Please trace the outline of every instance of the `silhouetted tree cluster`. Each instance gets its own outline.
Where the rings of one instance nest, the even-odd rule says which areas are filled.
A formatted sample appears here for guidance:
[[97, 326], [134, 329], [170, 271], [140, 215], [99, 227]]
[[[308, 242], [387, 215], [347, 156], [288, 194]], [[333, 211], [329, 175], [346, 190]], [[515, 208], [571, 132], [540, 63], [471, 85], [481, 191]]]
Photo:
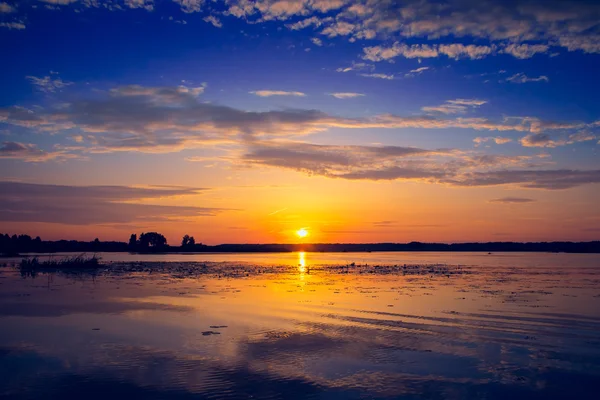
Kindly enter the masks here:
[[71, 240], [43, 241], [38, 237], [34, 239], [28, 235], [16, 235], [0, 234], [0, 254], [7, 255], [16, 255], [23, 253], [84, 252], [169, 252], [286, 252], [303, 251], [326, 252], [407, 251], [490, 252], [554, 252], [577, 253], [600, 253], [600, 241], [584, 242], [531, 242], [527, 243], [511, 242], [465, 243], [454, 244], [412, 242], [408, 243], [358, 243], [284, 244], [225, 244], [209, 246], [196, 242], [193, 236], [185, 235], [182, 239], [181, 246], [169, 246], [166, 239], [162, 234], [155, 232], [148, 232], [140, 235], [132, 234], [128, 242], [102, 242], [97, 237], [94, 241], [88, 242]]
[[0, 248], [1, 252], [8, 255], [17, 254], [25, 252], [36, 252], [41, 250], [42, 246], [42, 242], [40, 237], [38, 235], [34, 240], [28, 235], [21, 235], [17, 236], [16, 234], [11, 236], [7, 234], [0, 234]]
[[48, 241], [42, 241], [40, 237], [31, 238], [29, 235], [16, 235], [0, 234], [0, 254], [4, 255], [13, 256], [25, 253], [43, 253], [66, 252], [118, 252], [127, 251], [127, 243], [110, 241], [106, 242], [102, 242], [97, 238], [91, 242], [70, 240]]
[[146, 233], [141, 233], [138, 239], [136, 234], [132, 234], [129, 240], [128, 247], [130, 251], [147, 252], [159, 252], [167, 250], [167, 240], [164, 235], [157, 232], [148, 232]]
[[183, 236], [182, 241], [181, 247], [183, 248], [187, 248], [194, 247], [196, 243], [194, 237], [186, 234], [186, 235]]

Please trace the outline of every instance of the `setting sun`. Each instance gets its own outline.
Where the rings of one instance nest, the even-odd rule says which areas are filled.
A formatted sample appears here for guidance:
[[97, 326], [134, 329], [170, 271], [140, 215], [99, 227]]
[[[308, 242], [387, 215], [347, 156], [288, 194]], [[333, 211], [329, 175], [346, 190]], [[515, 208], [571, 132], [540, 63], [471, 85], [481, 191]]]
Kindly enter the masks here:
[[304, 228], [302, 228], [297, 231], [296, 230], [296, 235], [301, 238], [304, 238], [308, 236], [309, 234], [308, 230]]

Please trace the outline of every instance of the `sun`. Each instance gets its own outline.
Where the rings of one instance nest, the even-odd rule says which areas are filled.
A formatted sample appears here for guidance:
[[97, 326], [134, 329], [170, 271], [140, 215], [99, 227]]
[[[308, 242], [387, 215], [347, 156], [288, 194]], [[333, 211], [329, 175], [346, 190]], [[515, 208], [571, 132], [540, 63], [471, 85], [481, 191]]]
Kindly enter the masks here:
[[308, 230], [304, 228], [302, 228], [296, 231], [296, 235], [300, 238], [304, 238], [308, 236], [309, 234]]

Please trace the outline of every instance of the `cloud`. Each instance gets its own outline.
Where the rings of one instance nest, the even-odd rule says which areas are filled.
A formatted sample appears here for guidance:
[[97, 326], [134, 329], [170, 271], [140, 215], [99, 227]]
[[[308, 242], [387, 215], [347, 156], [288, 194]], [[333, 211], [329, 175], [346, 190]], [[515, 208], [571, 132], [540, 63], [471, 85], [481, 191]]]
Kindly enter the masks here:
[[306, 94], [302, 92], [294, 91], [284, 91], [264, 90], [261, 90], [257, 91], [253, 91], [248, 93], [254, 94], [261, 97], [280, 96], [295, 96], [302, 97], [306, 96]]
[[293, 170], [304, 173], [338, 179], [375, 181], [384, 180], [394, 180], [414, 182], [423, 182], [461, 187], [502, 186], [514, 186], [523, 188], [555, 190], [571, 188], [587, 184], [600, 183], [600, 170], [539, 169], [547, 164], [535, 161], [544, 159], [546, 155], [522, 156], [511, 156], [471, 154], [451, 149], [428, 150], [419, 148], [392, 146], [350, 146], [320, 145], [300, 142], [277, 141], [273, 142], [256, 142], [249, 146], [247, 152], [242, 155], [242, 162], [252, 165], [266, 166]]
[[525, 44], [510, 44], [501, 51], [506, 54], [510, 54], [516, 58], [523, 59], [527, 59], [532, 57], [536, 54], [541, 54], [549, 52], [549, 46], [539, 44], [535, 45]]
[[53, 160], [61, 160], [77, 158], [79, 157], [64, 151], [59, 150], [52, 152], [46, 152], [38, 148], [35, 144], [31, 144], [16, 142], [4, 141], [0, 147], [0, 159], [17, 159], [29, 162], [43, 162]]
[[453, 185], [464, 186], [484, 186], [515, 185], [525, 188], [554, 190], [567, 189], [587, 184], [600, 183], [600, 170], [585, 170], [557, 169], [555, 170], [506, 170], [483, 172], [474, 172], [466, 174], [459, 179], [450, 179], [445, 182]]
[[474, 99], [457, 99], [453, 100], [447, 100], [444, 104], [437, 106], [428, 106], [420, 108], [425, 112], [430, 113], [455, 114], [464, 113], [471, 109], [476, 108], [487, 103], [488, 102], [484, 100]]
[[494, 51], [494, 47], [488, 46], [467, 45], [459, 44], [451, 44], [447, 45], [445, 44], [439, 46], [438, 49], [439, 53], [447, 56], [450, 58], [457, 60], [463, 58], [468, 58], [473, 60], [477, 59], [481, 59], [489, 55]]
[[495, 203], [512, 204], [529, 203], [537, 201], [535, 200], [530, 198], [512, 197], [505, 197], [503, 198], [493, 199], [488, 202]]
[[[329, 37], [344, 37], [350, 41], [379, 39], [396, 41], [391, 49], [382, 45], [368, 47], [364, 57], [378, 61], [391, 59], [400, 55], [409, 58], [426, 58], [444, 55], [454, 59], [478, 59], [495, 54], [509, 54], [517, 58], [529, 58], [537, 54], [549, 54], [551, 48], [559, 48], [586, 53], [600, 53], [600, 6], [594, 2], [586, 0], [560, 1], [548, 1], [534, 0], [523, 2], [496, 0], [450, 0], [442, 2], [425, 0], [398, 1], [394, 0], [264, 0], [257, 1], [243, 0], [212, 1], [198, 0], [172, 0], [185, 13], [203, 12], [234, 18], [239, 18], [250, 24], [257, 24], [272, 21], [284, 21], [287, 28], [293, 30], [312, 28]], [[92, 0], [41, 0], [46, 3], [57, 5], [77, 5], [79, 11], [83, 8], [102, 8], [122, 12], [123, 7], [152, 9], [155, 3], [151, 0], [126, 0], [115, 2]], [[2, 22], [3, 27], [17, 26], [12, 23]], [[419, 40], [428, 43], [407, 45]]]
[[313, 174], [335, 177], [341, 177], [345, 174], [350, 173], [359, 168], [367, 168], [405, 158], [418, 156], [423, 157], [451, 153], [451, 150], [429, 150], [410, 147], [388, 146], [347, 146], [321, 145], [299, 142], [286, 142], [259, 142], [251, 145], [248, 152], [242, 156], [243, 161], [250, 164], [286, 168]]
[[16, 11], [16, 8], [13, 6], [5, 2], [0, 2], [0, 14], [3, 13], [12, 13]]
[[311, 42], [315, 45], [318, 46], [322, 46], [323, 44], [322, 40], [318, 38], [311, 38]]
[[403, 76], [406, 78], [411, 78], [421, 74], [426, 71], [430, 69], [430, 67], [422, 67], [415, 69], [411, 70]]
[[347, 4], [351, 0], [311, 0], [310, 4], [312, 8], [319, 11], [323, 13], [340, 8]]
[[477, 137], [473, 139], [473, 143], [474, 142], [476, 147], [484, 143], [492, 141], [497, 144], [505, 144], [513, 141], [512, 140], [512, 139], [504, 137]]
[[137, 96], [151, 98], [157, 102], [178, 103], [191, 101], [195, 101], [194, 98], [204, 93], [207, 84], [202, 84], [201, 86], [195, 87], [189, 87], [182, 85], [174, 87], [150, 87], [138, 85], [126, 85], [111, 89], [110, 94], [117, 97]]
[[142, 8], [148, 11], [153, 11], [154, 7], [154, 0], [125, 0], [124, 3], [126, 6], [133, 9], [138, 8]]
[[313, 26], [317, 28], [328, 22], [334, 20], [330, 17], [326, 18], [321, 18], [315, 16], [302, 20], [292, 24], [288, 24], [287, 27], [292, 30], [299, 30], [304, 29], [308, 27]]
[[359, 63], [353, 62], [351, 66], [349, 67], [341, 67], [336, 69], [336, 72], [340, 72], [361, 71], [370, 70], [371, 72], [375, 68], [373, 64], [364, 63], [360, 62]]
[[335, 93], [330, 93], [329, 95], [339, 99], [344, 99], [360, 97], [365, 96], [365, 95], [360, 93], [346, 92], [339, 92]]
[[[535, 118], [520, 118], [508, 117], [498, 120], [476, 117], [448, 117], [446, 112], [440, 116], [428, 115], [413, 115], [405, 116], [386, 114], [357, 118], [338, 117], [317, 110], [291, 109], [268, 111], [248, 111], [197, 100], [204, 87], [147, 87], [136, 85], [128, 85], [114, 88], [106, 92], [95, 92], [93, 97], [74, 97], [59, 107], [37, 108], [10, 107], [0, 108], [0, 123], [21, 127], [35, 132], [52, 134], [63, 133], [82, 138], [76, 147], [62, 148], [66, 151], [90, 153], [122, 151], [135, 151], [151, 153], [172, 152], [227, 143], [240, 146], [257, 139], [291, 137], [322, 132], [330, 128], [353, 129], [440, 129], [454, 128], [493, 132], [522, 132], [527, 135], [553, 131], [569, 134], [586, 131], [594, 132], [598, 127], [597, 123], [541, 121]], [[448, 107], [470, 109], [486, 103], [482, 99], [455, 99], [444, 103]]]
[[357, 29], [357, 28], [354, 24], [342, 21], [338, 21], [331, 25], [321, 31], [321, 34], [327, 36], [331, 38], [338, 36], [345, 36], [349, 35]]
[[218, 28], [221, 28], [223, 25], [221, 21], [217, 18], [216, 17], [211, 15], [204, 18], [202, 19], [206, 22], [210, 23], [214, 26]]
[[599, 137], [587, 131], [581, 131], [559, 139], [553, 139], [548, 133], [532, 133], [520, 139], [519, 142], [525, 147], [543, 147], [552, 148], [576, 143], [596, 140]]
[[51, 4], [60, 5], [66, 5], [80, 1], [78, 0], [39, 0], [39, 1]]
[[549, 78], [546, 76], [542, 75], [538, 77], [537, 78], [529, 77], [523, 73], [517, 73], [506, 79], [507, 82], [515, 83], [517, 84], [521, 84], [531, 82], [539, 82], [543, 81], [545, 82], [549, 82]]
[[365, 73], [363, 74], [358, 74], [361, 76], [366, 77], [379, 79], [392, 80], [394, 79], [394, 75], [393, 74], [391, 75], [380, 73]]
[[21, 22], [0, 22], [0, 27], [7, 28], [7, 29], [22, 30], [26, 29], [26, 26]]
[[171, 0], [174, 2], [178, 4], [183, 12], [188, 13], [200, 12], [202, 7], [204, 4], [204, 0]]
[[73, 84], [73, 82], [64, 81], [59, 78], [54, 79], [50, 76], [46, 76], [41, 78], [33, 76], [25, 76], [32, 84], [36, 86], [38, 90], [48, 93], [53, 93]]
[[364, 55], [363, 56], [364, 59], [376, 62], [392, 59], [401, 55], [407, 58], [430, 58], [437, 57], [439, 54], [435, 46], [423, 45], [413, 45], [409, 46], [405, 44], [400, 44], [399, 42], [395, 42], [391, 47], [375, 46], [367, 47], [363, 48]]
[[138, 203], [142, 200], [198, 195], [206, 189], [190, 188], [161, 188], [157, 187], [141, 188], [122, 186], [67, 186], [10, 182], [0, 182], [0, 221], [37, 222], [55, 223], [75, 225], [141, 222], [151, 222], [186, 219], [214, 215], [223, 210], [218, 208], [167, 206]]

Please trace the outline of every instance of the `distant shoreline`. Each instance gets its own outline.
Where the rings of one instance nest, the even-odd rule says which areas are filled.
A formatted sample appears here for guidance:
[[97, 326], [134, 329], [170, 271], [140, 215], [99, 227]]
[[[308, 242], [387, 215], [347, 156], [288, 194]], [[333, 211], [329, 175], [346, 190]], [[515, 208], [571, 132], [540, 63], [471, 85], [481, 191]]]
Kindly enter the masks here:
[[451, 244], [414, 242], [406, 243], [336, 243], [290, 244], [224, 244], [211, 246], [200, 244], [185, 247], [179, 246], [162, 246], [158, 248], [148, 248], [143, 251], [132, 249], [126, 242], [105, 242], [95, 241], [91, 242], [65, 241], [42, 241], [8, 249], [0, 249], [0, 253], [5, 257], [18, 257], [23, 254], [84, 253], [98, 253], [102, 252], [144, 254], [216, 254], [239, 253], [285, 253], [306, 251], [307, 252], [340, 253], [375, 252], [472, 252], [476, 253], [517, 252], [570, 253], [600, 253], [600, 241], [584, 242], [503, 242], [469, 243], [457, 243]]

